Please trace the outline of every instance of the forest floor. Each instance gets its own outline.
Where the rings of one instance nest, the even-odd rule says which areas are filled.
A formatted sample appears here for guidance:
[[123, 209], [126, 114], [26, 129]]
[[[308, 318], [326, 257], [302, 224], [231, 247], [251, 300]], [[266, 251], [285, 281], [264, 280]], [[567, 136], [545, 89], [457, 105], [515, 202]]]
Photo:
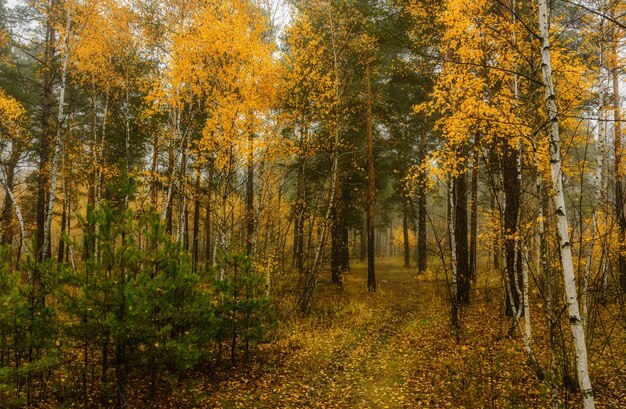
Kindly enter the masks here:
[[[403, 268], [398, 259], [380, 259], [377, 263], [378, 292], [366, 292], [366, 267], [357, 263], [345, 277], [345, 288], [342, 294], [329, 283], [321, 282], [314, 308], [309, 317], [285, 322], [275, 340], [262, 346], [254, 363], [243, 365], [203, 378], [195, 377], [179, 381], [168, 398], [159, 402], [169, 407], [236, 408], [405, 408], [411, 407], [522, 408], [550, 407], [551, 392], [548, 381], [540, 381], [528, 365], [519, 336], [506, 336], [509, 324], [498, 307], [500, 295], [497, 289], [479, 291], [474, 294], [475, 302], [462, 313], [462, 331], [458, 334], [451, 330], [449, 305], [442, 273], [438, 280], [428, 274], [418, 277], [414, 269]], [[592, 366], [592, 376], [595, 380], [598, 407], [623, 407], [626, 397], [622, 376], [613, 376]], [[579, 397], [576, 391], [559, 388], [558, 397], [561, 407], [579, 407]], [[546, 348], [539, 349], [545, 341], [541, 328], [536, 328], [539, 361], [547, 364], [550, 358]], [[533, 307], [537, 326], [543, 326], [539, 306]]]

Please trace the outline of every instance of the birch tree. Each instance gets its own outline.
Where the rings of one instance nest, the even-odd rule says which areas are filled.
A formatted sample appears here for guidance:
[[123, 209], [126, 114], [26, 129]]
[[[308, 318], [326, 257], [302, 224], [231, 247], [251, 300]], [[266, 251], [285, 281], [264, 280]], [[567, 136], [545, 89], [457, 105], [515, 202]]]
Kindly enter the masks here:
[[561, 145], [556, 91], [553, 80], [551, 56], [550, 23], [549, 13], [550, 9], [547, 0], [538, 0], [538, 20], [541, 39], [541, 65], [544, 84], [549, 137], [551, 170], [555, 215], [557, 223], [562, 272], [571, 331], [574, 340], [577, 375], [580, 391], [582, 395], [584, 408], [591, 409], [595, 407], [593, 392], [588, 367], [587, 347], [585, 341], [585, 334], [579, 309], [574, 269], [563, 185], [562, 179], [561, 150]]

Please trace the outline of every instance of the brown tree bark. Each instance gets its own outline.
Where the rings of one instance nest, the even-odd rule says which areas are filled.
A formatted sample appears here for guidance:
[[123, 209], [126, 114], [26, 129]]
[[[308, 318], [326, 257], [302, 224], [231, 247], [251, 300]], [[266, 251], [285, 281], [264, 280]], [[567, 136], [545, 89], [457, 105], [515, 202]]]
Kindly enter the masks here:
[[365, 261], [367, 254], [367, 214], [363, 215], [362, 221], [359, 229], [360, 239], [360, 253], [359, 258], [361, 262]]
[[454, 236], [456, 252], [457, 278], [456, 282], [457, 286], [456, 290], [457, 302], [464, 304], [469, 303], [469, 292], [470, 286], [469, 275], [468, 252], [469, 254], [468, 241], [467, 198], [467, 175], [463, 173], [454, 177]]
[[342, 261], [343, 251], [343, 247], [348, 244], [343, 242], [344, 212], [344, 204], [342, 175], [339, 169], [333, 198], [331, 236], [331, 278], [333, 283], [342, 286], [343, 280], [343, 265]]
[[199, 165], [196, 170], [196, 177], [194, 193], [195, 193], [194, 202], [193, 226], [192, 247], [192, 272], [197, 272], [197, 268], [199, 259], [199, 236], [200, 220], [201, 196], [200, 191], [201, 173], [201, 169]]
[[368, 283], [368, 291], [376, 291], [375, 262], [375, 200], [376, 196], [374, 163], [373, 150], [373, 133], [371, 75], [371, 70], [369, 62], [366, 65], [366, 92], [367, 126], [366, 130], [367, 144], [367, 237]]
[[419, 273], [424, 273], [428, 267], [427, 241], [426, 208], [426, 196], [425, 189], [421, 187], [418, 197], [418, 211], [417, 246], [417, 256], [418, 258], [417, 265]]
[[[504, 230], [505, 238], [504, 240], [506, 273], [511, 287], [512, 301], [509, 297], [505, 297], [506, 301], [506, 315], [513, 316], [515, 310], [519, 311], [522, 307], [520, 303], [520, 297], [517, 289], [521, 284], [521, 277], [520, 273], [521, 261], [521, 257], [519, 257], [516, 238], [518, 227], [518, 219], [520, 203], [520, 190], [521, 188], [518, 176], [518, 150], [505, 142], [503, 148], [502, 168], [504, 199]], [[510, 304], [513, 303], [515, 308]]]
[[402, 214], [403, 220], [402, 224], [403, 232], [403, 239], [404, 261], [404, 267], [410, 267], [410, 254], [409, 231], [409, 203], [407, 198], [403, 198]]
[[477, 222], [478, 200], [478, 182], [479, 162], [480, 158], [479, 151], [479, 140], [477, 136], [475, 143], [473, 154], [472, 165], [470, 203], [470, 233], [469, 256], [469, 278], [473, 284], [476, 282], [477, 264]]
[[246, 254], [248, 257], [252, 257], [253, 252], [255, 225], [254, 196], [254, 151], [253, 153], [254, 135], [251, 129], [248, 133], [248, 147], [249, 151], [248, 154], [246, 178]]
[[614, 169], [615, 197], [615, 211], [618, 228], [618, 238], [619, 242], [618, 251], [618, 263], [620, 288], [624, 293], [626, 290], [626, 215], [624, 211], [624, 192], [622, 170], [622, 156], [621, 125], [620, 98], [618, 62], [617, 37], [617, 27], [614, 27], [613, 38], [611, 42], [612, 56], [611, 60], [612, 64], [611, 70], [613, 90], [614, 142], [614, 147], [615, 165]]

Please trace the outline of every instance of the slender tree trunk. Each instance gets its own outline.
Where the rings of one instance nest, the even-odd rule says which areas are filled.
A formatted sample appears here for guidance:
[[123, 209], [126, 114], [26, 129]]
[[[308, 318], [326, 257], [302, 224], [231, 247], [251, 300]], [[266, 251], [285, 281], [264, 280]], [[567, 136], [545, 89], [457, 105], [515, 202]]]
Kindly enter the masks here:
[[582, 396], [585, 409], [595, 408], [594, 396], [588, 369], [587, 350], [584, 331], [580, 315], [577, 297], [576, 281], [571, 250], [571, 247], [562, 178], [560, 139], [558, 113], [555, 88], [553, 83], [549, 31], [549, 11], [548, 0], [538, 0], [539, 11], [538, 16], [540, 32], [542, 39], [541, 62], [545, 91], [546, 105], [550, 129], [550, 157], [556, 220], [558, 228], [558, 235], [564, 284], [570, 325], [575, 347], [575, 357], [579, 386]]
[[152, 205], [155, 210], [158, 208], [158, 168], [159, 146], [159, 136], [156, 131], [153, 138], [153, 147], [151, 169], [151, 175], [152, 175], [150, 188], [151, 192], [150, 191], [151, 197]]
[[343, 213], [344, 199], [342, 193], [342, 186], [341, 173], [338, 169], [338, 173], [333, 200], [331, 228], [331, 278], [333, 283], [339, 286], [342, 286], [342, 260], [341, 262], [343, 241], [342, 235], [343, 223]]
[[469, 291], [470, 283], [469, 279], [468, 250], [468, 246], [467, 193], [467, 175], [463, 173], [454, 177], [454, 239], [456, 248], [457, 280], [457, 288], [456, 293], [458, 302], [464, 304], [469, 302]]
[[521, 281], [521, 277], [519, 277], [518, 260], [517, 236], [520, 202], [520, 194], [521, 188], [518, 176], [518, 150], [505, 141], [503, 148], [504, 153], [502, 161], [502, 180], [504, 195], [504, 240], [506, 272], [508, 276], [508, 282], [511, 286], [512, 297], [506, 297], [506, 314], [509, 316], [514, 316], [514, 310], [522, 310], [520, 295], [516, 289]]
[[403, 239], [404, 261], [404, 267], [410, 267], [410, 254], [409, 231], [409, 205], [408, 198], [403, 198], [402, 214], [403, 220], [402, 226], [403, 230]]
[[318, 241], [315, 251], [313, 262], [309, 269], [304, 281], [304, 286], [301, 298], [299, 302], [300, 311], [305, 314], [308, 310], [310, 301], [318, 279], [318, 270], [321, 264], [323, 256], [328, 224], [332, 216], [333, 206], [333, 202], [338, 181], [339, 160], [340, 120], [338, 107], [340, 102], [340, 83], [339, 68], [337, 52], [331, 3], [328, 3], [328, 14], [330, 26], [330, 34], [333, 56], [334, 87], [335, 97], [335, 122], [333, 131], [334, 137], [331, 176], [331, 181], [329, 189], [327, 206], [324, 218], [321, 225]]
[[85, 213], [86, 225], [83, 247], [83, 260], [88, 260], [91, 255], [95, 254], [95, 222], [90, 215], [96, 210], [97, 185], [99, 180], [98, 172], [99, 173], [100, 160], [98, 152], [99, 148], [98, 143], [98, 131], [97, 127], [98, 115], [98, 108], [95, 88], [91, 96], [92, 112], [91, 129], [90, 154], [91, 166], [87, 181], [88, 189], [87, 205]]
[[[419, 273], [423, 273], [428, 269], [427, 260], [428, 256], [427, 251], [427, 243], [426, 206], [427, 202], [426, 193], [426, 182], [427, 176], [424, 171], [419, 173], [419, 181], [417, 205], [417, 209], [418, 213], [417, 218], [417, 265]], [[424, 161], [426, 149], [426, 133], [423, 129], [420, 134], [420, 160]]]
[[42, 248], [43, 251], [41, 259], [43, 262], [50, 254], [51, 228], [52, 220], [56, 198], [56, 191], [58, 176], [58, 166], [62, 143], [62, 128], [65, 118], [65, 98], [67, 74], [67, 70], [69, 59], [69, 32], [71, 25], [71, 16], [69, 11], [67, 12], [66, 31], [64, 41], [64, 51], [61, 75], [61, 82], [59, 91], [56, 138], [53, 148], [50, 173], [50, 187], [44, 227], [44, 240]]
[[164, 210], [164, 214], [166, 229], [167, 234], [172, 234], [173, 225], [172, 221], [173, 217], [173, 187], [175, 160], [175, 142], [172, 140], [169, 141], [167, 174], [168, 182], [168, 186], [165, 206]]
[[480, 149], [478, 136], [477, 135], [473, 152], [473, 158], [471, 178], [470, 217], [470, 233], [469, 256], [469, 278], [472, 283], [476, 283], [477, 255], [477, 225], [478, 203], [478, 180], [479, 162], [480, 158], [479, 155]]
[[359, 258], [361, 262], [365, 261], [367, 254], [367, 215], [362, 215], [362, 221], [360, 225], [360, 253]]
[[212, 185], [213, 181], [213, 170], [211, 166], [208, 172], [208, 179], [206, 195], [206, 204], [205, 219], [204, 230], [205, 246], [204, 250], [205, 252], [204, 256], [205, 262], [207, 266], [213, 265], [213, 253], [212, 228], [212, 196], [211, 192], [213, 187]]
[[[19, 204], [16, 199], [12, 191], [6, 181], [0, 178], [0, 183], [5, 190], [7, 196], [10, 201], [13, 205], [14, 210], [18, 221], [18, 225], [20, 229], [20, 249], [22, 244], [26, 237], [26, 233], [24, 219]], [[25, 251], [28, 257], [29, 253], [28, 246], [26, 246]], [[17, 261], [19, 264], [19, 251], [18, 253]]]
[[305, 190], [306, 150], [306, 140], [308, 131], [305, 119], [302, 128], [300, 142], [302, 153], [301, 157], [299, 158], [296, 193], [296, 199], [294, 211], [294, 234], [293, 257], [293, 264], [301, 274], [304, 272], [304, 232], [305, 210]]
[[197, 272], [197, 268], [199, 259], [199, 241], [200, 233], [199, 235], [200, 223], [201, 196], [200, 192], [201, 172], [201, 168], [199, 165], [196, 170], [196, 177], [194, 193], [195, 193], [194, 202], [193, 226], [192, 247], [192, 270], [194, 273]]
[[458, 295], [458, 263], [457, 256], [456, 233], [456, 219], [455, 215], [456, 211], [456, 194], [453, 179], [450, 175], [448, 183], [448, 189], [447, 222], [450, 252], [450, 260], [452, 275], [452, 281], [451, 286], [452, 290], [450, 299], [451, 303], [451, 318], [452, 326], [457, 330], [459, 326], [458, 315], [459, 296]]
[[368, 280], [368, 291], [376, 291], [375, 264], [375, 195], [376, 197], [373, 145], [372, 93], [371, 88], [371, 70], [369, 62], [366, 65], [366, 95], [367, 125], [366, 129], [367, 145], [367, 236]]
[[301, 274], [304, 270], [304, 234], [305, 212], [305, 186], [304, 188], [305, 179], [304, 170], [306, 165], [304, 159], [301, 159], [298, 175], [297, 198], [296, 207], [295, 224], [294, 231], [295, 229], [294, 247], [295, 266]]
[[188, 250], [188, 213], [187, 188], [188, 146], [188, 139], [187, 134], [183, 136], [179, 179], [179, 188], [178, 195], [180, 203], [179, 204], [177, 239], [182, 245], [184, 249]]
[[64, 235], [67, 222], [68, 201], [67, 196], [66, 185], [66, 181], [64, 180], [63, 196], [63, 200], [61, 220], [61, 233], [59, 238], [58, 245], [57, 259], [58, 263], [63, 263], [65, 260], [65, 244]]
[[418, 260], [417, 262], [418, 272], [423, 273], [427, 270], [428, 266], [427, 232], [426, 218], [426, 198], [425, 189], [421, 188], [418, 195], [418, 217], [417, 240], [417, 254]]
[[622, 151], [621, 132], [620, 91], [618, 64], [618, 60], [619, 56], [617, 48], [617, 27], [614, 27], [613, 36], [611, 43], [613, 57], [611, 70], [613, 90], [614, 144], [615, 168], [614, 180], [615, 186], [615, 208], [619, 234], [618, 259], [620, 289], [626, 293], [626, 215], [624, 209], [624, 200], [622, 170]]
[[[12, 200], [8, 192], [5, 196], [0, 219], [2, 221], [3, 227], [1, 234], [0, 241], [1, 244], [12, 244], [13, 240], [13, 219]], [[7, 190], [13, 191], [15, 182], [15, 171], [21, 155], [21, 149], [15, 141], [12, 145], [10, 155], [5, 167], [5, 179], [4, 183], [6, 184]]]
[[[491, 214], [493, 218], [499, 222], [501, 221], [501, 209], [499, 205], [499, 202], [501, 194], [501, 179], [499, 162], [497, 155], [498, 147], [494, 144], [490, 149], [489, 163], [492, 189], [491, 204]], [[493, 269], [497, 272], [501, 270], [501, 252], [500, 233], [496, 232], [493, 236]], [[501, 229], [503, 225], [499, 224], [499, 229]]]
[[[54, 77], [53, 68], [55, 56], [56, 34], [55, 25], [52, 20], [52, 13], [58, 4], [58, 0], [52, 0], [49, 4], [47, 12], [46, 31], [46, 37], [44, 45], [42, 94], [41, 107], [42, 122], [41, 127], [41, 134], [39, 144], [39, 150], [40, 158], [37, 179], [37, 200], [36, 223], [35, 252], [35, 257], [40, 262], [44, 256], [45, 232], [49, 175], [48, 171], [50, 156], [50, 152], [53, 129], [51, 121], [53, 103], [54, 83]], [[33, 275], [33, 280], [34, 288], [38, 288], [40, 280], [40, 273], [36, 270]]]
[[248, 133], [248, 149], [249, 149], [247, 161], [246, 188], [246, 254], [250, 257], [252, 257], [254, 244], [255, 219], [254, 200], [254, 135], [251, 128]]
[[[604, 180], [603, 182], [604, 159], [606, 155], [606, 144], [605, 89], [604, 84], [600, 84], [599, 111], [598, 133], [596, 143], [596, 157], [595, 180], [595, 196], [591, 227], [591, 235], [587, 249], [587, 256], [583, 281], [582, 308], [582, 315], [583, 325], [586, 326], [588, 315], [588, 300], [590, 280], [597, 231], [599, 224], [599, 209], [602, 203]], [[603, 71], [604, 59], [603, 43], [602, 41], [600, 55], [600, 77]], [[600, 257], [600, 266], [599, 271], [602, 271], [603, 257]]]

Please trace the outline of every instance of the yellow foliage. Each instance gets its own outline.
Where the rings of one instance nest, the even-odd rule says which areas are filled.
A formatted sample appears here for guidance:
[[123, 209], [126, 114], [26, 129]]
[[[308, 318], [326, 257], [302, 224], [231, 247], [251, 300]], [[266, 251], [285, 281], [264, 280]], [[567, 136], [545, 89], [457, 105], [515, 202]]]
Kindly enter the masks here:
[[28, 134], [27, 130], [28, 120], [24, 107], [14, 98], [8, 95], [0, 87], [0, 147], [4, 147], [9, 142], [13, 143], [19, 141], [24, 142], [28, 140]]

